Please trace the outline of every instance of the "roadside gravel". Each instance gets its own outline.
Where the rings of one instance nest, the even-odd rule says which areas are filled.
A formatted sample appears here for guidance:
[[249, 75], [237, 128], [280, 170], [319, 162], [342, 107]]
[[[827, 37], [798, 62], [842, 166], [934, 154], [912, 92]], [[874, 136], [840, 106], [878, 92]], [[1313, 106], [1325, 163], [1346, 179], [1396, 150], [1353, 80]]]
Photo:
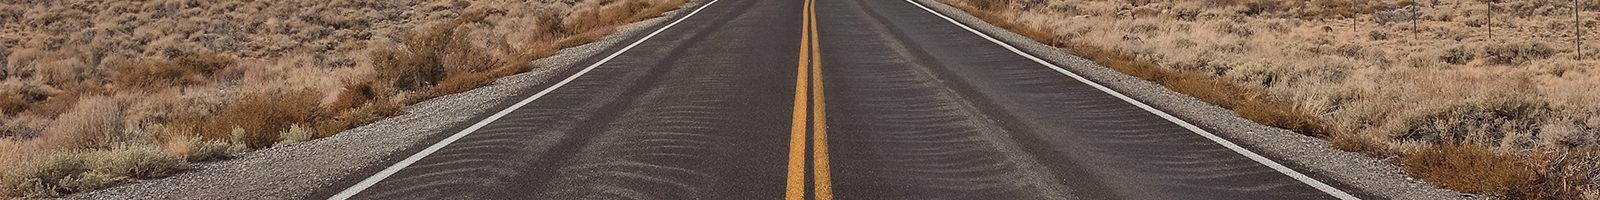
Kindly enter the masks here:
[[1111, 88], [1198, 126], [1260, 154], [1331, 185], [1347, 190], [1354, 189], [1351, 193], [1373, 195], [1365, 198], [1394, 199], [1481, 199], [1485, 197], [1439, 188], [1406, 175], [1393, 159], [1374, 158], [1363, 154], [1334, 149], [1328, 141], [1295, 133], [1284, 129], [1267, 126], [1239, 117], [1231, 111], [1167, 89], [1161, 85], [1117, 72], [1082, 58], [1068, 54], [1067, 50], [1046, 45], [987, 23], [958, 9], [933, 0], [916, 0], [933, 9], [982, 32], [1091, 80]]
[[[504, 77], [488, 86], [461, 93], [431, 99], [405, 108], [406, 114], [345, 131], [335, 136], [282, 147], [266, 149], [238, 155], [232, 160], [187, 165], [183, 172], [166, 178], [137, 181], [100, 190], [68, 196], [64, 199], [321, 199], [320, 193], [339, 191], [358, 180], [339, 180], [370, 166], [387, 166], [397, 154], [410, 154], [409, 147], [433, 144], [444, 135], [453, 134], [457, 125], [474, 123], [503, 102], [519, 100], [544, 82], [560, 80], [555, 76], [589, 58], [626, 43], [668, 19], [680, 16], [684, 9], [666, 13], [660, 17], [623, 26], [615, 33], [590, 44], [564, 49], [552, 56], [534, 61], [539, 68], [532, 71]], [[690, 8], [700, 5], [703, 1], [692, 1], [679, 8]]]

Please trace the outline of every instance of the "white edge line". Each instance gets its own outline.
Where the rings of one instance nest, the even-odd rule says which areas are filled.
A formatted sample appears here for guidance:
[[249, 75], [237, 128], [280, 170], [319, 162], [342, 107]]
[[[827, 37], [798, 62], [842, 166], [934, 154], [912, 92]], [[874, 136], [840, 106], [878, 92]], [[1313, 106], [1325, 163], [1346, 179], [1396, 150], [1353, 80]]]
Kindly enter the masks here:
[[352, 186], [329, 198], [331, 200], [343, 200], [348, 199], [425, 157], [435, 152], [473, 132], [527, 104], [571, 82], [581, 76], [614, 58], [669, 28], [685, 20], [720, 0], [711, 0], [693, 11], [634, 42], [627, 46], [589, 66], [569, 77], [487, 118], [440, 141], [401, 161], [396, 163]]
[[1264, 165], [1324, 192], [1336, 198], [1348, 200], [1355, 200], [1359, 198], [1319, 181], [1251, 151], [1202, 129], [1194, 125], [1155, 108], [1095, 82], [1089, 80], [1079, 75], [1020, 50], [1010, 45], [959, 22], [943, 14], [933, 10], [913, 0], [904, 0], [917, 6], [988, 40], [1002, 46], [1011, 51], [1050, 68], [1119, 98], [1136, 106], [1153, 113], [1167, 120], [1175, 123], [1191, 131]]

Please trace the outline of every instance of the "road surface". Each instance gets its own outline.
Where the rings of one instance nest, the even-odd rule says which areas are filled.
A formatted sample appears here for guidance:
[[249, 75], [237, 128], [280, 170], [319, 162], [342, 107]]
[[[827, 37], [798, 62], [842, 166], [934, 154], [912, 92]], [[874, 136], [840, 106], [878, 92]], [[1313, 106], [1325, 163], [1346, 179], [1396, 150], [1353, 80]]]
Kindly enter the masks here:
[[337, 189], [336, 199], [995, 199], [1329, 199], [1348, 194], [1247, 155], [1148, 110], [997, 43], [908, 0], [718, 0], [689, 9], [631, 45], [619, 47], [565, 73], [566, 80], [543, 87], [499, 113], [394, 163], [351, 178], [351, 187]]

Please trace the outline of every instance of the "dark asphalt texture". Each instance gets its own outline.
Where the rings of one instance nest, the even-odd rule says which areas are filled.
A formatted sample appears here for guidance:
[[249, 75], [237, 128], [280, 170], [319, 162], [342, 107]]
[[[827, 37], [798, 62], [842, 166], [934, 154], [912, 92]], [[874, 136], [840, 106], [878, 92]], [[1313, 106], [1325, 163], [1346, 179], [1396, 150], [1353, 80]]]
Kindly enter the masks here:
[[[903, 0], [819, 0], [816, 4], [820, 42], [834, 199], [1327, 199], [1328, 195], [1249, 159], [1144, 110], [1016, 54]], [[568, 84], [465, 137], [361, 192], [355, 199], [778, 199], [784, 197], [798, 53], [802, 29], [802, 0], [721, 0]]]

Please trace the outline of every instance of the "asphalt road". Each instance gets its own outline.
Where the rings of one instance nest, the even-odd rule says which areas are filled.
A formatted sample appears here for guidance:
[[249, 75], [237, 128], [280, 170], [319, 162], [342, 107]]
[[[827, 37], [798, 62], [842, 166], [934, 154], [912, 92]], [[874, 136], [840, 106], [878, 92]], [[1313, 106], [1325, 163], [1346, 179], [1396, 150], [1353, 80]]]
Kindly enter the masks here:
[[596, 66], [569, 71], [570, 80], [529, 92], [533, 98], [445, 143], [441, 143], [399, 166], [348, 179], [364, 181], [340, 193], [354, 199], [1013, 199], [1328, 199], [1331, 195], [1099, 89], [1051, 69], [904, 0], [719, 0], [699, 9], [632, 47], [615, 49], [616, 57], [591, 59]]

